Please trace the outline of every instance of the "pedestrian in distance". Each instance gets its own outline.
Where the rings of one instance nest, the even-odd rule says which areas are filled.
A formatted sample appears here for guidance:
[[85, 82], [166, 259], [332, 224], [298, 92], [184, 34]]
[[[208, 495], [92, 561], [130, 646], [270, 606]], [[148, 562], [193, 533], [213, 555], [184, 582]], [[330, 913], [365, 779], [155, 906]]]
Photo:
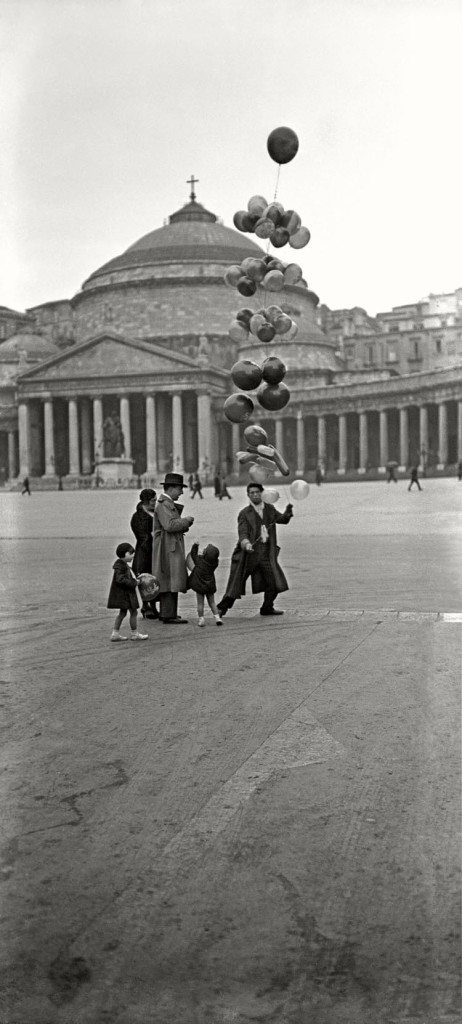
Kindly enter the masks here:
[[[153, 532], [154, 512], [156, 501], [156, 491], [151, 488], [143, 488], [139, 495], [139, 501], [130, 522], [130, 527], [136, 538], [135, 555], [133, 561], [133, 570], [136, 576], [145, 573], [152, 573]], [[156, 608], [154, 602], [143, 601], [141, 611], [143, 618], [154, 619], [159, 618], [159, 613]]]
[[191, 497], [193, 500], [197, 493], [201, 499], [203, 499], [202, 490], [202, 484], [198, 473], [195, 473], [193, 477], [193, 481], [191, 489], [192, 493], [191, 492]]
[[217, 471], [214, 476], [213, 480], [214, 488], [214, 496], [219, 498], [221, 493], [222, 483], [221, 476], [219, 472]]
[[315, 482], [317, 486], [321, 486], [323, 478], [322, 468], [320, 464], [318, 464], [316, 468], [315, 475]]
[[131, 567], [135, 553], [134, 547], [129, 542], [121, 542], [116, 549], [116, 560], [113, 565], [113, 576], [109, 592], [107, 608], [118, 609], [110, 639], [113, 643], [128, 640], [128, 638], [120, 633], [120, 628], [124, 619], [129, 611], [130, 633], [130, 639], [136, 641], [147, 640], [149, 635], [138, 632], [138, 613], [139, 603], [137, 593], [137, 578]]
[[191, 494], [191, 498], [192, 497], [194, 484], [194, 475], [191, 473], [188, 478], [188, 483]]
[[422, 489], [418, 477], [418, 467], [416, 466], [411, 469], [410, 478], [410, 483], [408, 487], [408, 491], [410, 491], [414, 483], [416, 484], [419, 491], [423, 490]]
[[204, 609], [205, 597], [214, 616], [217, 627], [222, 625], [222, 619], [215, 601], [216, 586], [215, 573], [219, 563], [219, 549], [212, 544], [208, 544], [200, 552], [198, 543], [193, 543], [189, 556], [195, 565], [188, 580], [188, 588], [196, 593], [198, 619], [198, 627], [205, 627]]
[[458, 464], [458, 480], [461, 481], [462, 479], [462, 460], [460, 460]]
[[163, 491], [157, 499], [154, 515], [153, 558], [153, 573], [160, 583], [160, 619], [165, 624], [185, 624], [188, 620], [178, 615], [178, 594], [187, 592], [187, 574], [185, 552], [184, 535], [194, 523], [194, 516], [181, 516], [184, 506], [176, 501], [184, 489], [183, 475], [176, 473], [167, 473], [162, 485]]
[[23, 481], [23, 486], [22, 495], [26, 494], [27, 493], [30, 497], [31, 495], [29, 477], [26, 475]]
[[387, 470], [388, 475], [387, 476], [387, 483], [392, 482], [392, 481], [397, 483], [398, 481], [396, 476], [395, 467], [391, 466], [389, 466]]
[[278, 550], [276, 532], [276, 524], [288, 524], [293, 516], [292, 504], [288, 504], [283, 513], [278, 512], [272, 504], [263, 502], [263, 485], [252, 482], [247, 485], [248, 505], [238, 513], [238, 540], [232, 555], [230, 571], [225, 593], [217, 607], [223, 617], [232, 606], [235, 601], [245, 595], [246, 582], [250, 575], [253, 593], [264, 593], [263, 603], [260, 609], [260, 615], [265, 616], [282, 615], [282, 611], [274, 608], [274, 601], [278, 594], [289, 589], [286, 578], [278, 561]]
[[232, 496], [229, 492], [227, 486], [226, 477], [223, 475], [221, 478], [219, 497], [221, 501], [225, 496], [232, 501]]

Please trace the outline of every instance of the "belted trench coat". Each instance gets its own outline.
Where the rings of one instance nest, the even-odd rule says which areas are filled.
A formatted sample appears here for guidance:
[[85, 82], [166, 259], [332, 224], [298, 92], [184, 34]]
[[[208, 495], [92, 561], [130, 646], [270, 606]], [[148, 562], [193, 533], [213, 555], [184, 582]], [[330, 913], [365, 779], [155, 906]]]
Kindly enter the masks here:
[[187, 589], [187, 573], [185, 561], [185, 554], [184, 535], [189, 529], [189, 522], [180, 516], [184, 506], [175, 502], [168, 496], [161, 494], [157, 500], [154, 515], [153, 552], [152, 572], [158, 579], [160, 586], [160, 593], [184, 593]]

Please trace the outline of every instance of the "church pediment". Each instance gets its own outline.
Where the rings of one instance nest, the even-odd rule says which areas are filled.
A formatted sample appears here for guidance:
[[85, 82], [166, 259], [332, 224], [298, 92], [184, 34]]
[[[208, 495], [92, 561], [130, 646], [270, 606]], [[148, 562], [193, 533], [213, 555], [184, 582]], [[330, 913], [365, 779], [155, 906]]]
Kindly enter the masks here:
[[101, 378], [159, 374], [176, 374], [197, 368], [195, 361], [186, 356], [168, 351], [162, 347], [125, 339], [112, 334], [105, 334], [70, 349], [58, 356], [52, 358], [21, 375], [21, 380], [30, 381], [46, 376], [47, 381], [77, 379]]

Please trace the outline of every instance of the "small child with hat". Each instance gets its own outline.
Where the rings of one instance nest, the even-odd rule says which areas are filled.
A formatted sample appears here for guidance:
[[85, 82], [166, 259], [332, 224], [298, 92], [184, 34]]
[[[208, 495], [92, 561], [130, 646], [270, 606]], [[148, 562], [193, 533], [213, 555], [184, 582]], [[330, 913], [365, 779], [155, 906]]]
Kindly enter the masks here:
[[117, 558], [113, 565], [113, 575], [108, 598], [107, 607], [118, 609], [111, 636], [111, 642], [122, 642], [129, 638], [120, 634], [120, 628], [128, 610], [131, 632], [130, 640], [148, 640], [148, 634], [139, 633], [137, 626], [137, 611], [139, 604], [136, 590], [138, 583], [137, 578], [131, 567], [135, 551], [133, 546], [126, 541], [118, 545], [116, 549]]
[[222, 625], [222, 619], [216, 604], [214, 595], [216, 591], [215, 571], [219, 563], [219, 549], [212, 544], [206, 545], [200, 553], [198, 543], [193, 543], [188, 558], [193, 562], [194, 567], [188, 580], [188, 589], [195, 590], [197, 602], [198, 622], [199, 627], [205, 626], [204, 611], [204, 597], [208, 598], [207, 602], [214, 616], [217, 627]]

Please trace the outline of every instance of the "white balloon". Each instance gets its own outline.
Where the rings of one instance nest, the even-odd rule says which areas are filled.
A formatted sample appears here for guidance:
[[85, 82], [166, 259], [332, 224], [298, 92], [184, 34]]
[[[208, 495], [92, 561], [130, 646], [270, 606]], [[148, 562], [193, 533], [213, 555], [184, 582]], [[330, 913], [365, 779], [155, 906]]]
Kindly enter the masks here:
[[310, 490], [309, 485], [306, 481], [302, 480], [294, 480], [290, 486], [290, 493], [292, 497], [296, 500], [303, 500], [307, 498]]
[[263, 502], [273, 504], [278, 501], [280, 496], [278, 491], [274, 488], [264, 488], [262, 495]]

